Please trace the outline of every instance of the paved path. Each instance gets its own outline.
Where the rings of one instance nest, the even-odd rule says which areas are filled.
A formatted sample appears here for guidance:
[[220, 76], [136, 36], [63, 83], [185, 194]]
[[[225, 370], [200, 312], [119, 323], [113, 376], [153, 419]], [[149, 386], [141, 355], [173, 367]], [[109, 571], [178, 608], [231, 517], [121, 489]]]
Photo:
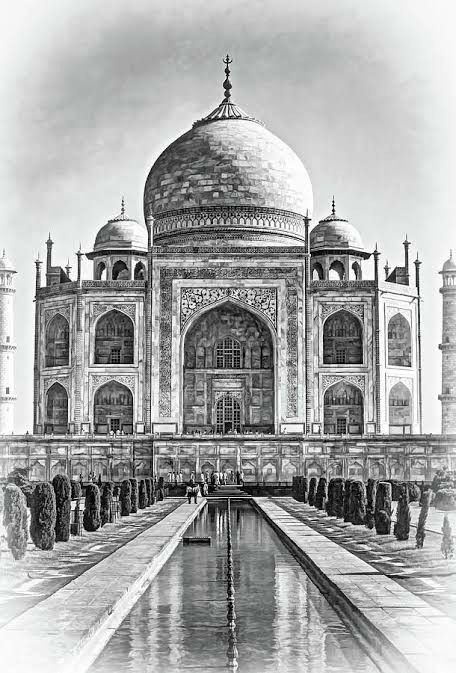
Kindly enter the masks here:
[[93, 661], [122, 620], [175, 549], [187, 527], [205, 504], [205, 499], [196, 504], [182, 504], [164, 518], [106, 557], [61, 589], [7, 624], [0, 631], [0, 646], [2, 671], [14, 673], [48, 673], [55, 670], [76, 673], [86, 670], [87, 666]]
[[148, 528], [161, 520], [184, 502], [184, 498], [170, 498], [127, 517], [120, 517], [114, 524], [108, 524], [94, 532], [83, 531], [82, 536], [71, 536], [69, 541], [57, 543], [52, 551], [38, 550], [30, 540], [26, 557], [20, 561], [15, 561], [4, 543], [0, 565], [0, 627], [60, 589], [104, 558], [108, 556]]
[[[289, 502], [290, 498], [254, 498], [255, 503], [291, 543], [302, 558], [312, 578], [328, 594], [328, 599], [345, 612], [350, 609], [349, 618], [355, 622], [369, 645], [374, 639], [382, 649], [387, 670], [409, 671], [414, 670], [424, 673], [450, 673], [456, 670], [456, 623], [439, 610], [430, 606], [422, 599], [376, 569], [371, 565], [308, 525], [281, 506], [280, 500]], [[307, 506], [302, 503], [295, 503], [303, 508]]]

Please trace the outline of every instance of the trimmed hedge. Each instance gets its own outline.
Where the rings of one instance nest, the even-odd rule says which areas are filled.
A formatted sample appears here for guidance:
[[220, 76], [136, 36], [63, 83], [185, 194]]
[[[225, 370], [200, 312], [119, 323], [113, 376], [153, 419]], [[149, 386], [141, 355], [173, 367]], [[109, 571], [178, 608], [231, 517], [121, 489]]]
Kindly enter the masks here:
[[136, 513], [138, 510], [139, 501], [138, 482], [138, 478], [130, 478], [131, 490], [131, 513]]
[[56, 500], [54, 490], [50, 482], [38, 483], [34, 489], [31, 510], [31, 520], [30, 533], [33, 541], [36, 547], [43, 550], [50, 550], [54, 548], [55, 541], [56, 508]]
[[425, 536], [425, 526], [433, 493], [430, 489], [423, 491], [420, 501], [421, 507], [419, 518], [417, 526], [416, 539], [416, 548], [423, 548]]
[[378, 480], [369, 478], [367, 482], [366, 493], [366, 508], [365, 525], [370, 529], [374, 529], [375, 517], [374, 518], [375, 507], [376, 495]]
[[442, 530], [443, 535], [442, 537], [441, 550], [445, 560], [453, 558], [454, 552], [454, 540], [450, 523], [447, 514], [444, 515]]
[[316, 490], [315, 499], [315, 506], [320, 510], [325, 510], [326, 501], [328, 496], [327, 491], [327, 481], [325, 477], [320, 477], [318, 481], [318, 485]]
[[131, 511], [131, 484], [129, 479], [124, 479], [121, 483], [120, 494], [121, 516], [128, 516]]
[[344, 505], [345, 483], [345, 479], [340, 477], [335, 479], [334, 487], [334, 493], [333, 497], [334, 501], [334, 515], [338, 518], [343, 518], [344, 514]]
[[359, 480], [351, 482], [350, 495], [350, 521], [355, 525], [365, 525], [366, 509], [366, 495], [364, 483]]
[[56, 541], [68, 541], [70, 536], [71, 501], [71, 484], [67, 475], [61, 474], [57, 474], [53, 479], [52, 483], [56, 499], [56, 523], [55, 527], [56, 535]]
[[374, 516], [376, 533], [384, 535], [390, 533], [391, 525], [391, 517], [392, 487], [390, 483], [386, 482], [379, 482], [377, 486], [376, 499]]
[[26, 497], [17, 485], [11, 483], [6, 486], [4, 494], [3, 513], [3, 523], [6, 529], [7, 543], [15, 560], [20, 560], [25, 556], [27, 548], [27, 512]]
[[148, 505], [148, 500], [145, 479], [140, 479], [139, 484], [139, 509], [145, 509]]
[[91, 483], [86, 486], [85, 505], [83, 520], [83, 526], [86, 531], [91, 532], [98, 530], [101, 524], [100, 507], [100, 490], [96, 484]]
[[397, 508], [396, 522], [393, 531], [397, 540], [409, 540], [411, 515], [409, 503], [409, 484], [403, 483], [401, 487], [401, 491]]
[[307, 478], [301, 475], [298, 479], [298, 498], [297, 498], [299, 502], [308, 503], [308, 497], [309, 483]]
[[309, 484], [308, 499], [308, 504], [312, 506], [316, 505], [315, 504], [315, 498], [317, 485], [317, 481], [316, 477], [311, 477], [310, 480]]
[[331, 478], [328, 484], [327, 493], [327, 499], [325, 505], [326, 512], [328, 516], [335, 516], [334, 497], [334, 492], [335, 478]]
[[352, 479], [345, 479], [344, 490], [343, 513], [343, 518], [345, 522], [351, 522], [351, 505], [350, 501], [351, 493], [351, 487]]
[[450, 511], [456, 509], [456, 489], [450, 488], [444, 488], [437, 491], [435, 495], [434, 504], [435, 508], [442, 511]]
[[100, 498], [100, 514], [101, 526], [112, 522], [112, 501], [113, 497], [112, 493], [113, 489], [113, 484], [110, 482], [105, 482], [103, 485]]
[[81, 482], [78, 480], [72, 480], [70, 481], [71, 489], [71, 498], [72, 500], [76, 500], [82, 497], [82, 489]]
[[150, 477], [146, 477], [145, 480], [148, 502], [148, 506], [150, 506], [153, 504], [152, 487], [152, 481]]

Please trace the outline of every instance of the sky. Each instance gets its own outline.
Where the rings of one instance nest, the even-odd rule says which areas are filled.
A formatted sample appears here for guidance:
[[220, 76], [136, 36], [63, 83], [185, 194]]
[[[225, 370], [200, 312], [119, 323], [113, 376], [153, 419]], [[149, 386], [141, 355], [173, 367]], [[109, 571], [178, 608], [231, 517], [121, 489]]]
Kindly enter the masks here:
[[[456, 243], [456, 200], [455, 196], [456, 126], [454, 11], [448, 0], [298, 0], [267, 1], [135, 0], [127, 1], [87, 0], [16, 0], [9, 8], [0, 28], [0, 57], [2, 62], [0, 121], [0, 243], [17, 266], [16, 327], [16, 433], [32, 429], [33, 328], [34, 262], [39, 250], [43, 259], [48, 231], [55, 242], [54, 262], [63, 266], [69, 257], [74, 270], [76, 249], [91, 250], [97, 230], [120, 210], [120, 197], [125, 196], [128, 215], [141, 219], [144, 181], [156, 157], [172, 141], [221, 102], [224, 76], [222, 59], [228, 51], [232, 58], [232, 99], [293, 148], [309, 172], [314, 192], [313, 224], [328, 214], [334, 193], [338, 212], [358, 228], [368, 250], [379, 244], [381, 266], [403, 264], [402, 242], [407, 232], [413, 260], [418, 250], [422, 261], [424, 431], [440, 432], [440, 367], [441, 305], [439, 269]], [[83, 272], [89, 279], [92, 267], [86, 259]]]

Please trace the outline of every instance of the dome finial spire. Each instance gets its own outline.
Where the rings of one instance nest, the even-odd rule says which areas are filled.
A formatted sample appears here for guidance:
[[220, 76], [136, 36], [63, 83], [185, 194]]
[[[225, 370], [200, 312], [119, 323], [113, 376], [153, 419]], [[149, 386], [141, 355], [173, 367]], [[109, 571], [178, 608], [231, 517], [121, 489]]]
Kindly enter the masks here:
[[124, 196], [122, 196], [121, 203], [121, 216], [124, 216], [125, 214], [125, 203]]
[[336, 217], [335, 203], [335, 199], [333, 194], [332, 203], [332, 216]]
[[231, 96], [230, 90], [232, 89], [232, 85], [229, 79], [230, 71], [229, 66], [232, 62], [228, 54], [227, 54], [225, 59], [223, 61], [226, 65], [225, 70], [226, 78], [223, 84], [224, 90], [224, 102], [228, 102]]

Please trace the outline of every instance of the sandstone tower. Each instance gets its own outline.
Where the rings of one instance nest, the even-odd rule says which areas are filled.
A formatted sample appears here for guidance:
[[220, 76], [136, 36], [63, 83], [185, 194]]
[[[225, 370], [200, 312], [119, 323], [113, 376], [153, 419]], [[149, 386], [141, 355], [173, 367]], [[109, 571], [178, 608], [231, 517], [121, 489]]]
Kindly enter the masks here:
[[4, 249], [0, 262], [0, 435], [12, 434], [14, 429], [14, 404], [16, 399], [14, 388], [14, 360], [16, 347], [14, 343], [14, 298], [15, 292], [13, 279], [16, 272], [13, 265], [6, 256]]
[[456, 265], [451, 252], [450, 257], [444, 264], [441, 273], [443, 277], [443, 285], [440, 290], [443, 300], [442, 323], [442, 342], [439, 346], [442, 352], [442, 392], [439, 398], [442, 403], [442, 434], [456, 434]]

